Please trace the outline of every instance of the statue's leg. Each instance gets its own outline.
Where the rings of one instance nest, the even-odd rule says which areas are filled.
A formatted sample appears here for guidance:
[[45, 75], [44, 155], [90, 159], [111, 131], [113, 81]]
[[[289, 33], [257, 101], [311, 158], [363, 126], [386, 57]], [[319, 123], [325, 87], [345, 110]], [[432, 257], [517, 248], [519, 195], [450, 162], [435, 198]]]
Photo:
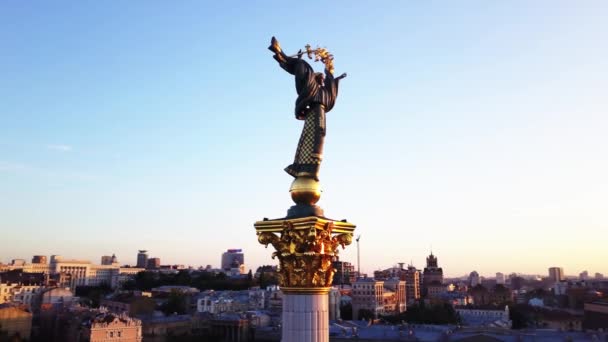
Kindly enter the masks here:
[[306, 115], [304, 126], [300, 137], [293, 164], [289, 165], [285, 170], [286, 172], [295, 177], [308, 177], [318, 179], [318, 168], [321, 160], [319, 156], [315, 155], [315, 150], [318, 150], [317, 146], [318, 139], [315, 138], [318, 127], [317, 122], [316, 111], [311, 109]]
[[319, 181], [319, 173], [320, 167], [323, 157], [323, 152], [325, 133], [325, 113], [324, 106], [320, 105], [316, 105], [314, 108], [315, 120], [314, 139], [312, 155], [314, 162], [314, 178]]

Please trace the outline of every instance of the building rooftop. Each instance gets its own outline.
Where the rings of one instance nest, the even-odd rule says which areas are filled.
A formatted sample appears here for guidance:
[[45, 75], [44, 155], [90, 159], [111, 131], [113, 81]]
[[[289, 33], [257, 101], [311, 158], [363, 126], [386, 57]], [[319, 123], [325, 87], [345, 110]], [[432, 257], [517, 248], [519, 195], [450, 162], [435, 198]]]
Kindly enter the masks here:
[[0, 283], [9, 284], [18, 284], [26, 286], [43, 285], [45, 280], [45, 275], [42, 273], [27, 273], [23, 271], [19, 269], [0, 273]]

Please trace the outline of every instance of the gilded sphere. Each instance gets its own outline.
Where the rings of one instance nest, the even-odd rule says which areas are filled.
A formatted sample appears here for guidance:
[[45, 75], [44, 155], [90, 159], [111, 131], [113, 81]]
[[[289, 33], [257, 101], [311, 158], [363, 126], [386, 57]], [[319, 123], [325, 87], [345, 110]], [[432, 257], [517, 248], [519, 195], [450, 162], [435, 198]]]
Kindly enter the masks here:
[[304, 177], [297, 177], [293, 182], [290, 188], [290, 191], [292, 199], [296, 204], [313, 205], [319, 201], [321, 194], [320, 183], [312, 178]]

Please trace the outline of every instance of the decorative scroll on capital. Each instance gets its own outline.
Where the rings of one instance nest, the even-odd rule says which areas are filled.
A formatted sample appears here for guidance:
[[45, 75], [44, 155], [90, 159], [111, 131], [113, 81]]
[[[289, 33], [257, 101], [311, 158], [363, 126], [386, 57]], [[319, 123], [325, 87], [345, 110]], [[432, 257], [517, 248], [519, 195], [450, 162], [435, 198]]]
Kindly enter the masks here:
[[271, 258], [278, 258], [280, 264], [279, 273], [280, 287], [304, 288], [328, 287], [332, 285], [333, 277], [335, 270], [332, 265], [332, 260], [338, 255], [340, 247], [344, 247], [352, 243], [352, 232], [343, 229], [335, 230], [333, 221], [327, 221], [322, 224], [296, 225], [291, 220], [283, 220], [280, 231], [257, 230], [258, 241], [266, 246], [271, 245], [276, 249]]

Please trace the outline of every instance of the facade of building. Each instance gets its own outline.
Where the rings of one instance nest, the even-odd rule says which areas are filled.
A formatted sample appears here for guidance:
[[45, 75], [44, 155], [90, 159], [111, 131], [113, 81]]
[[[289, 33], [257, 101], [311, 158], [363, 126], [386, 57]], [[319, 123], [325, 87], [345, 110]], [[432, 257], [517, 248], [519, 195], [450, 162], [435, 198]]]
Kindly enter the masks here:
[[107, 255], [105, 255], [101, 257], [101, 265], [111, 265], [112, 261], [112, 257]]
[[441, 294], [445, 293], [447, 290], [447, 286], [443, 284], [437, 282], [433, 282], [427, 285], [427, 293], [426, 298], [433, 299], [439, 298]]
[[338, 261], [333, 261], [333, 266], [336, 271], [334, 275], [333, 281], [333, 285], [337, 286], [338, 285], [349, 285], [355, 282], [356, 278], [356, 274], [354, 265], [352, 263], [344, 261]]
[[462, 308], [460, 309], [456, 309], [456, 311], [460, 317], [462, 324], [468, 326], [479, 326], [503, 328], [511, 328], [512, 323], [509, 316], [509, 309], [506, 305], [504, 310], [469, 309]]
[[47, 264], [47, 257], [42, 255], [34, 255], [32, 259], [32, 264]]
[[354, 320], [358, 320], [359, 316], [360, 310], [364, 309], [372, 312], [374, 316], [384, 313], [383, 298], [383, 281], [377, 281], [371, 278], [361, 278], [356, 280], [352, 287], [351, 298], [352, 296], [352, 314]]
[[442, 268], [438, 267], [438, 260], [436, 256], [434, 256], [432, 252], [426, 259], [427, 264], [423, 272], [423, 280], [422, 278], [423, 286], [423, 295], [428, 297], [428, 290], [431, 285], [437, 286], [443, 284], [443, 272]]
[[101, 265], [118, 265], [118, 260], [114, 253], [112, 256], [108, 256], [106, 255], [101, 257]]
[[244, 255], [241, 249], [230, 249], [222, 254], [221, 263], [221, 269], [225, 272], [233, 274], [245, 274]]
[[504, 274], [500, 272], [497, 272], [496, 275], [496, 284], [503, 285], [507, 284], [506, 283], [506, 279]]
[[481, 284], [480, 277], [477, 271], [472, 271], [469, 276], [469, 280], [468, 284], [470, 287], [474, 287]]
[[549, 278], [552, 283], [555, 283], [560, 282], [565, 280], [565, 278], [563, 268], [559, 267], [550, 267], [548, 270]]
[[136, 267], [139, 268], [146, 268], [147, 265], [148, 255], [146, 250], [139, 250], [137, 256], [137, 262]]
[[9, 303], [23, 305], [30, 309], [44, 289], [45, 283], [45, 278], [44, 274], [38, 273], [26, 273], [19, 270], [14, 270], [8, 272], [0, 273], [0, 304]]
[[407, 269], [405, 269], [400, 280], [404, 280], [406, 285], [406, 298], [408, 304], [412, 304], [419, 300], [421, 296], [420, 281], [420, 273], [413, 265], [409, 265]]
[[382, 314], [395, 314], [406, 310], [406, 286], [405, 281], [399, 280], [394, 280], [382, 281], [369, 278], [359, 278], [353, 283], [351, 295], [352, 299], [352, 305], [353, 319], [356, 320], [360, 319], [361, 310], [369, 310], [375, 318]]
[[161, 261], [160, 258], [149, 258], [147, 261], [146, 269], [159, 269], [161, 265]]
[[186, 314], [184, 315], [176, 315], [156, 317], [157, 316], [149, 316], [142, 318], [143, 334], [146, 338], [152, 340], [155, 338], [162, 341], [165, 336], [182, 336], [190, 334], [192, 330], [194, 320], [192, 315]]
[[2, 265], [0, 272], [7, 271], [17, 271], [25, 273], [34, 273], [43, 274], [58, 287], [68, 287], [73, 290], [78, 286], [92, 286], [107, 285], [112, 288], [116, 288], [121, 284], [126, 281], [133, 278], [136, 274], [145, 270], [142, 268], [120, 267], [115, 257], [110, 265], [97, 265], [85, 260], [73, 260], [65, 259], [58, 255], [52, 255], [49, 264], [37, 263], [18, 265]]
[[[398, 313], [406, 311], [407, 307], [407, 298], [406, 283], [404, 280], [394, 279], [396, 278], [384, 281], [384, 304], [385, 306], [384, 311]], [[392, 297], [387, 298], [387, 293]]]
[[143, 337], [142, 334], [142, 324], [140, 320], [130, 317], [125, 314], [121, 315], [117, 315], [109, 313], [105, 313], [95, 317], [91, 321], [85, 321], [80, 333], [81, 341], [97, 342], [98, 341], [135, 342], [141, 342]]

